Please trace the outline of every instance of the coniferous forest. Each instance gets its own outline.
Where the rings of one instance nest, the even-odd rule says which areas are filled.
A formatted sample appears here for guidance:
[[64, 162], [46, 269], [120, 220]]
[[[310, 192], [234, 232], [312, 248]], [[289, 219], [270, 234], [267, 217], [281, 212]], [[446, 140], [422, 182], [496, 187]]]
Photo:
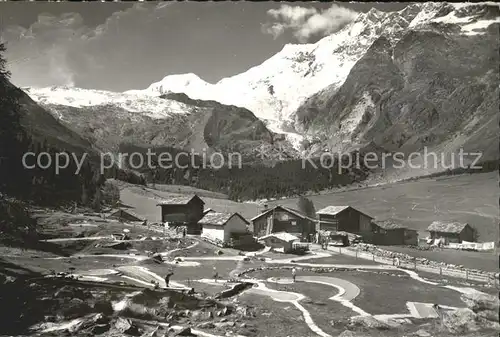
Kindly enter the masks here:
[[[157, 161], [153, 158], [152, 163], [155, 169], [148, 168], [147, 163], [136, 169], [146, 176], [147, 182], [155, 184], [165, 184], [188, 185], [198, 188], [227, 194], [230, 199], [239, 201], [296, 196], [311, 191], [318, 192], [326, 189], [344, 186], [364, 180], [369, 172], [362, 168], [339, 169], [337, 165], [320, 165], [319, 159], [312, 160], [314, 164], [298, 159], [277, 162], [273, 165], [255, 164], [246, 164], [239, 167], [231, 167], [226, 166], [219, 168], [203, 167], [201, 156], [193, 159], [185, 157], [179, 157], [178, 167], [166, 168], [160, 168]], [[119, 152], [123, 154], [140, 153], [146, 154], [147, 149], [131, 145], [122, 145]], [[166, 147], [151, 149], [151, 153], [169, 153], [174, 157], [180, 150]], [[141, 163], [132, 161], [132, 166], [136, 167]]]

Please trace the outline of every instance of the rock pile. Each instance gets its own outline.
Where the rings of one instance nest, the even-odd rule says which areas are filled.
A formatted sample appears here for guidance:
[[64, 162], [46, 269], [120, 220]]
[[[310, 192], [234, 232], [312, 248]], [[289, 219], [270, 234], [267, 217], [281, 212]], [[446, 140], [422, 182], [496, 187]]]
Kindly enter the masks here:
[[[306, 271], [310, 271], [318, 273], [329, 273], [339, 271], [357, 270], [358, 269], [349, 268], [333, 267], [329, 268], [319, 267], [302, 267], [298, 268], [298, 269]], [[237, 274], [237, 277], [241, 277], [252, 272], [258, 271], [271, 270], [276, 270], [291, 269], [295, 267], [293, 266], [279, 266], [277, 267], [263, 267], [249, 268]]]
[[465, 268], [461, 265], [448, 264], [444, 262], [438, 262], [430, 260], [423, 258], [414, 257], [407, 254], [385, 250], [380, 248], [376, 245], [363, 243], [359, 243], [351, 246], [350, 249], [370, 253], [380, 257], [384, 257], [390, 259], [399, 258], [400, 262], [411, 263], [415, 263], [422, 265], [426, 265], [437, 268], [454, 269], [464, 270], [463, 271], [467, 270], [472, 273], [479, 274], [491, 274], [493, 278], [494, 274], [481, 270]]
[[468, 308], [463, 308], [453, 311], [445, 311], [441, 314], [443, 327], [448, 331], [455, 334], [460, 334], [487, 330], [498, 331], [500, 330], [498, 311], [499, 309], [499, 300], [497, 297], [480, 292], [475, 292], [468, 294], [464, 294], [460, 297], [466, 304]]

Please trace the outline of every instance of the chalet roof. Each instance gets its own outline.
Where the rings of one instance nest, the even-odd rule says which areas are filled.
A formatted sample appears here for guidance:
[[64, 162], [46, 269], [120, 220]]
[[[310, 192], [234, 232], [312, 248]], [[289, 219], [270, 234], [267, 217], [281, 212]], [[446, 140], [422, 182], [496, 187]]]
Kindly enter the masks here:
[[336, 215], [340, 213], [349, 208], [351, 208], [355, 210], [360, 213], [361, 213], [370, 218], [374, 218], [365, 213], [360, 211], [359, 210], [347, 205], [348, 206], [343, 205], [345, 206], [328, 206], [316, 212], [316, 214], [323, 215]]
[[138, 219], [138, 221], [144, 221], [145, 219], [146, 218], [142, 217], [135, 213], [129, 210], [118, 209], [114, 211], [107, 217], [118, 217], [123, 214], [127, 214], [132, 217], [134, 217]]
[[405, 229], [407, 228], [403, 225], [394, 220], [390, 219], [386, 219], [388, 220], [373, 220], [372, 223], [381, 228], [387, 230], [401, 229]]
[[335, 215], [341, 212], [350, 207], [351, 206], [328, 206], [316, 212], [317, 214], [334, 215]]
[[299, 240], [299, 238], [289, 233], [285, 232], [279, 232], [277, 233], [272, 233], [259, 238], [259, 240], [263, 240], [268, 238], [273, 237], [285, 242], [290, 242]]
[[208, 208], [204, 210], [203, 213], [204, 215], [211, 212], [215, 212], [212, 208]]
[[468, 225], [467, 223], [451, 222], [433, 221], [426, 231], [433, 232], [451, 233], [455, 233], [457, 234], [462, 232], [464, 228]]
[[196, 195], [189, 195], [185, 196], [173, 196], [169, 198], [164, 199], [157, 204], [157, 206], [168, 205], [183, 205], [187, 204], [192, 200], [196, 198], [197, 199], [198, 199], [204, 204], [203, 200]]
[[281, 209], [294, 215], [300, 218], [309, 220], [314, 221], [316, 221], [316, 219], [311, 218], [307, 216], [301, 212], [295, 209], [279, 205], [278, 205], [258, 215], [251, 219], [251, 221], [253, 221], [263, 216], [268, 214], [274, 210], [279, 209]]
[[220, 226], [225, 226], [228, 220], [234, 216], [238, 216], [242, 219], [248, 224], [248, 221], [242, 217], [239, 213], [235, 213], [217, 212], [213, 211], [205, 214], [204, 217], [198, 222], [201, 224]]

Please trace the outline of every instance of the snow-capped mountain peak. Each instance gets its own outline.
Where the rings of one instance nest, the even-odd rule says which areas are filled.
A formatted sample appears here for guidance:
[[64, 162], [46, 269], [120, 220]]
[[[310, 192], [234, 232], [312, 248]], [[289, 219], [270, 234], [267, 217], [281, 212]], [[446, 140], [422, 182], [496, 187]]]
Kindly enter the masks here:
[[79, 105], [99, 105], [111, 102], [131, 111], [146, 111], [159, 118], [167, 114], [181, 112], [180, 103], [159, 99], [160, 95], [167, 93], [183, 93], [193, 99], [218, 101], [223, 104], [247, 108], [259, 118], [265, 121], [270, 130], [287, 134], [289, 140], [293, 140], [294, 144], [299, 144], [302, 136], [294, 127], [297, 111], [302, 104], [313, 95], [327, 88], [334, 90], [343, 84], [354, 66], [377, 40], [383, 36], [394, 46], [406, 34], [413, 31], [442, 30], [449, 34], [469, 35], [484, 34], [491, 24], [500, 21], [499, 5], [494, 3], [464, 3], [460, 4], [438, 3], [410, 4], [402, 10], [393, 12], [385, 12], [375, 9], [360, 14], [351, 22], [335, 33], [325, 37], [315, 43], [303, 44], [287, 44], [277, 53], [262, 63], [236, 75], [222, 79], [214, 84], [209, 83], [192, 73], [169, 75], [142, 90], [130, 90], [123, 93], [116, 93], [72, 88], [32, 89], [29, 94], [39, 101], [56, 104]]
[[185, 105], [179, 102], [160, 98], [156, 95], [148, 96], [142, 94], [138, 95], [131, 93], [121, 93], [99, 90], [94, 90], [63, 86], [55, 86], [44, 88], [23, 88], [24, 91], [33, 99], [39, 103], [48, 106], [55, 105], [77, 107], [75, 108], [108, 105], [113, 105], [123, 109], [128, 112], [143, 115], [157, 119], [164, 118], [173, 114], [183, 114], [188, 112]]
[[[213, 85], [204, 81], [194, 74], [169, 75], [145, 89], [126, 92], [141, 95], [157, 95], [168, 92], [182, 92], [193, 98], [219, 101], [224, 104], [242, 106], [252, 111], [260, 118], [270, 122], [270, 127], [276, 131], [287, 129], [282, 125], [291, 123], [295, 111], [306, 98], [330, 85], [341, 85], [344, 81], [353, 65], [357, 62], [377, 38], [384, 34], [393, 42], [409, 29], [418, 29], [430, 23], [445, 22], [455, 14], [474, 4], [422, 3], [424, 4], [413, 4], [398, 12], [384, 12], [373, 8], [366, 13], [360, 13], [356, 19], [337, 32], [313, 44], [286, 44], [282, 50], [261, 64], [234, 76], [223, 79]], [[474, 20], [469, 17], [451, 21], [455, 24], [468, 23]], [[445, 16], [440, 15], [446, 11], [450, 12]], [[464, 33], [471, 32], [470, 26]]]

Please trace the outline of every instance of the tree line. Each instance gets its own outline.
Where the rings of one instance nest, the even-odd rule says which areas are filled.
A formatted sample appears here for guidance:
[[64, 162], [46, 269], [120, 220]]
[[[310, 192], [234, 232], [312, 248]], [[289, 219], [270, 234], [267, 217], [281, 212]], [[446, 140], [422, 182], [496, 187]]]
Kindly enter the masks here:
[[[361, 168], [339, 169], [337, 165], [320, 165], [320, 159], [314, 159], [312, 165], [299, 159], [276, 162], [273, 166], [255, 163], [242, 165], [241, 167], [231, 167], [226, 166], [219, 168], [203, 167], [201, 158], [195, 156], [192, 164], [191, 158], [180, 157], [178, 167], [164, 168], [159, 167], [158, 163], [153, 157], [151, 161], [156, 168], [152, 169], [145, 163], [140, 167], [136, 167], [141, 163], [137, 162], [132, 163], [137, 170], [145, 176], [148, 183], [155, 184], [186, 185], [198, 188], [227, 194], [230, 199], [238, 201], [298, 196], [310, 191], [317, 192], [323, 190], [347, 185], [364, 180], [367, 176], [368, 170]], [[134, 145], [122, 144], [119, 151], [123, 154], [139, 153], [146, 154], [147, 149]], [[150, 149], [154, 153], [161, 153], [167, 151], [173, 156], [182, 150], [166, 147]]]

